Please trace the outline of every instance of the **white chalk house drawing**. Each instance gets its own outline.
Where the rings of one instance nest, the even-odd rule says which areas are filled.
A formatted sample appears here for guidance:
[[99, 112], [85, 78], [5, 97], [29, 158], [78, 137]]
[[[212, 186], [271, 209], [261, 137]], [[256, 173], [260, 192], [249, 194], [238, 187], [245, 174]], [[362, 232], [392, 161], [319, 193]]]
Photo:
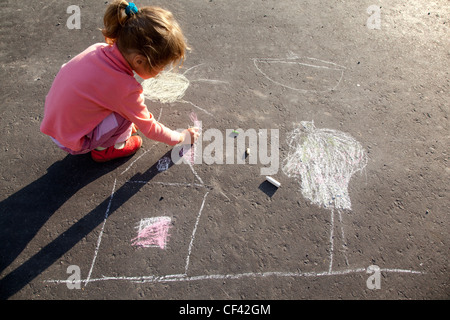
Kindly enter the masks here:
[[[141, 185], [141, 190], [117, 210], [129, 211], [134, 210], [133, 201], [138, 201], [138, 208], [146, 207], [146, 203], [152, 203], [153, 207], [145, 212], [134, 212], [135, 221], [124, 221], [119, 213], [109, 216], [116, 192], [118, 180], [139, 163], [145, 161], [152, 147], [131, 162], [129, 166], [115, 179], [87, 278], [79, 280], [85, 286], [92, 282], [117, 281], [161, 283], [273, 277], [317, 277], [343, 275], [357, 273], [366, 273], [367, 267], [361, 267], [333, 269], [334, 235], [334, 210], [338, 211], [338, 216], [341, 227], [342, 239], [345, 239], [341, 214], [342, 210], [351, 210], [351, 203], [348, 193], [348, 185], [353, 174], [363, 170], [367, 163], [367, 157], [360, 143], [345, 133], [328, 129], [317, 129], [312, 121], [304, 121], [290, 133], [288, 143], [290, 148], [288, 156], [283, 163], [283, 173], [299, 181], [301, 194], [315, 204], [331, 211], [331, 224], [323, 227], [325, 231], [328, 227], [329, 241], [323, 241], [328, 248], [320, 252], [329, 252], [327, 269], [311, 270], [303, 270], [299, 268], [283, 269], [282, 265], [273, 270], [252, 270], [253, 265], [245, 265], [249, 268], [238, 272], [196, 273], [191, 271], [192, 253], [196, 242], [203, 240], [196, 237], [199, 224], [208, 222], [201, 219], [210, 193], [215, 189], [205, 183], [195, 169], [194, 165], [187, 161], [190, 169], [183, 173], [192, 172], [192, 178], [173, 181], [173, 177], [178, 177], [178, 173], [169, 174], [175, 168], [179, 169], [184, 166], [174, 166], [168, 171], [168, 159], [159, 159], [156, 170], [160, 173], [151, 180], [128, 180], [124, 182], [125, 189]], [[305, 58], [308, 62], [291, 53], [287, 59], [253, 59], [256, 69], [271, 82], [302, 93], [309, 92], [322, 92], [336, 89], [343, 77], [344, 68], [334, 63], [312, 58]], [[208, 110], [183, 99], [184, 94], [193, 80], [188, 80], [186, 76], [190, 70], [202, 66], [198, 64], [182, 74], [166, 72], [148, 83], [144, 83], [145, 88], [152, 88], [153, 94], [146, 91], [148, 99], [168, 104], [182, 103], [192, 105], [200, 114], [213, 115]], [[325, 71], [318, 79], [324, 79], [325, 75], [334, 75], [333, 81], [303, 82], [299, 83], [300, 75], [291, 76], [291, 71], [287, 70], [289, 76], [278, 78], [270, 74], [270, 68], [279, 65]], [[148, 246], [133, 246], [137, 239], [136, 230], [143, 230], [147, 224], [161, 220], [170, 231], [170, 237], [163, 236], [160, 241]], [[159, 201], [167, 188], [175, 188], [181, 194], [181, 198], [194, 200], [182, 204], [172, 201]], [[129, 239], [122, 239], [117, 235], [110, 234], [117, 224], [129, 229]], [[406, 269], [381, 268], [381, 272], [420, 274], [424, 272]], [[163, 90], [156, 94], [165, 82], [172, 81], [174, 86], [171, 92]], [[196, 80], [215, 85], [227, 83], [219, 80], [210, 80], [201, 78]], [[94, 272], [99, 259], [103, 259], [101, 274]], [[46, 280], [47, 283], [69, 283], [67, 279]], [[129, 261], [129, 250], [135, 250], [133, 260]], [[309, 74], [308, 79], [320, 76]], [[311, 62], [320, 63], [313, 66]], [[108, 261], [112, 262], [108, 269]], [[277, 74], [284, 68], [279, 68]]]
[[[117, 209], [118, 213], [112, 216], [107, 211], [88, 276], [84, 283], [88, 284], [96, 274], [95, 265], [100, 264], [108, 266], [102, 272], [102, 280], [116, 277], [120, 275], [126, 277], [133, 274], [138, 275], [144, 271], [155, 276], [186, 275], [190, 261], [190, 255], [194, 241], [197, 227], [209, 190], [196, 171], [192, 162], [186, 160], [192, 176], [186, 171], [184, 166], [173, 166], [172, 170], [168, 170], [172, 163], [170, 157], [165, 155], [156, 162], [155, 170], [159, 173], [150, 180], [146, 179], [139, 180], [133, 179], [125, 181], [125, 186], [132, 192], [133, 188], [140, 189], [131, 199]], [[204, 65], [198, 65], [188, 69], [183, 73], [168, 71], [164, 71], [156, 77], [142, 82], [146, 99], [163, 103], [157, 120], [162, 116], [164, 106], [175, 103], [188, 104], [201, 114], [211, 116], [209, 111], [192, 103], [182, 99], [189, 86], [190, 80], [185, 75], [190, 71]], [[119, 176], [123, 176], [140, 162], [146, 161], [156, 143], [132, 162]], [[168, 189], [175, 190], [180, 199], [190, 199], [181, 203], [176, 199], [163, 199]], [[118, 229], [130, 235], [130, 239], [123, 241], [117, 241], [119, 235], [114, 231]], [[190, 81], [203, 81], [208, 84], [217, 85], [225, 83], [221, 81], [204, 79], [194, 80]], [[133, 212], [134, 223], [126, 220], [124, 212]], [[195, 113], [191, 112], [189, 121], [198, 121]], [[111, 196], [111, 205], [117, 192], [114, 186]], [[136, 208], [149, 208], [141, 211], [136, 212]], [[152, 202], [151, 208], [146, 204], [147, 200]], [[120, 228], [112, 228], [117, 224]], [[109, 271], [109, 275], [104, 274]]]

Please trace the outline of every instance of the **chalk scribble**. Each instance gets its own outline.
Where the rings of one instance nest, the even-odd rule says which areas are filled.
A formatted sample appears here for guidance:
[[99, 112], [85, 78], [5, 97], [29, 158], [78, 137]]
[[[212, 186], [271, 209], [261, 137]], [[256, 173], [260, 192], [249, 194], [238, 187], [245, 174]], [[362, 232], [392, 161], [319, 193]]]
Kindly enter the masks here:
[[169, 230], [171, 222], [171, 218], [163, 216], [161, 217], [154, 217], [141, 220], [139, 225], [138, 234], [132, 241], [132, 246], [145, 247], [160, 247], [161, 249], [165, 249], [167, 239], [169, 234]]
[[301, 193], [313, 203], [320, 206], [341, 209], [351, 209], [351, 203], [348, 192], [348, 184], [353, 174], [364, 169], [368, 160], [365, 152], [361, 144], [348, 134], [339, 131], [327, 129], [316, 129], [313, 122], [309, 122], [303, 121], [299, 127], [294, 129], [288, 136], [289, 152], [287, 157], [284, 161], [283, 172], [290, 177], [301, 177]]

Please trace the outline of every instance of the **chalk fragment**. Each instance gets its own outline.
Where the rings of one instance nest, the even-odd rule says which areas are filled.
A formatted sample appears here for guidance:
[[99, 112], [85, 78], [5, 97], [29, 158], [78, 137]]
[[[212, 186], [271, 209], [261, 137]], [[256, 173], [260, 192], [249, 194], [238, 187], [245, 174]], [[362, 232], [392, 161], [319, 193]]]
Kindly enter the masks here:
[[278, 188], [280, 187], [281, 183], [269, 176], [266, 176], [266, 180]]

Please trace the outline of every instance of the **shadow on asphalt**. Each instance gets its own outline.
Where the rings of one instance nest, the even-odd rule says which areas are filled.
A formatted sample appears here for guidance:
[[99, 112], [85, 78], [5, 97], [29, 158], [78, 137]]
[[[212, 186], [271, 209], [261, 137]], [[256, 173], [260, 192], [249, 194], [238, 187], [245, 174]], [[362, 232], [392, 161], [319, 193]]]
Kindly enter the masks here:
[[[69, 156], [49, 167], [46, 174], [9, 197], [0, 203], [0, 274], [17, 258], [27, 245], [55, 212], [67, 201], [79, 191], [92, 182], [111, 172], [130, 159], [126, 158], [102, 164], [98, 164], [92, 161], [89, 155]], [[7, 275], [2, 274], [0, 281], [0, 299], [4, 300], [10, 298], [55, 262], [104, 221], [106, 211], [110, 201], [110, 195], [94, 209], [78, 221], [22, 264]], [[114, 200], [109, 210], [109, 216], [113, 213], [144, 186], [144, 184], [137, 184], [132, 188], [123, 186], [114, 193]], [[142, 180], [149, 181], [158, 174], [157, 162], [145, 172], [134, 175], [130, 180]], [[170, 157], [171, 150], [161, 157]], [[173, 165], [172, 161], [169, 166]]]

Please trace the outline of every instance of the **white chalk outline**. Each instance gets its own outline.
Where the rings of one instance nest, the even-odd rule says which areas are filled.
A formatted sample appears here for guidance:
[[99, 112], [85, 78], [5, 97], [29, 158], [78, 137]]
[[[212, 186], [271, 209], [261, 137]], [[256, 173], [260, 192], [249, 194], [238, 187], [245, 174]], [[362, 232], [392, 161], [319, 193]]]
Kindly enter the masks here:
[[[334, 236], [335, 216], [334, 209], [338, 210], [338, 220], [342, 241], [342, 252], [347, 266], [349, 266], [342, 215], [342, 210], [351, 210], [351, 203], [348, 193], [348, 185], [353, 175], [359, 171], [363, 171], [367, 164], [368, 159], [360, 143], [347, 133], [329, 129], [317, 129], [314, 125], [314, 121], [303, 121], [298, 124], [294, 124], [294, 130], [288, 135], [287, 142], [290, 151], [284, 161], [283, 172], [290, 177], [300, 178], [302, 195], [314, 204], [331, 210], [330, 219], [331, 227], [330, 232], [329, 269], [331, 273], [334, 257]], [[356, 163], [352, 157], [348, 158], [347, 146], [356, 154]], [[344, 179], [346, 185], [342, 186], [336, 179]], [[344, 167], [334, 165], [335, 161], [343, 163]], [[333, 165], [329, 164], [332, 158]], [[325, 184], [325, 190], [322, 189]]]
[[[334, 91], [339, 85], [343, 79], [345, 67], [332, 62], [310, 57], [300, 57], [290, 52], [288, 57], [283, 59], [278, 58], [252, 58], [253, 63], [255, 67], [265, 78], [274, 83], [292, 90], [301, 92], [305, 93], [310, 92], [314, 92], [319, 93], [323, 92]], [[265, 73], [258, 65], [258, 63], [271, 63], [294, 64], [301, 65], [314, 68], [326, 69], [340, 71], [341, 73], [340, 77], [336, 85], [330, 89], [324, 90], [317, 90], [296, 88], [286, 85], [274, 80]], [[332, 65], [333, 67], [324, 66], [292, 61], [291, 60], [301, 59], [301, 58]]]
[[107, 219], [109, 216], [109, 212], [111, 207], [112, 199], [113, 201], [116, 185], [117, 179], [114, 179], [114, 182], [113, 187], [106, 211], [105, 210], [105, 215], [99, 235], [94, 253], [94, 255], [88, 275], [86, 280], [85, 281], [85, 286], [89, 283], [95, 262], [96, 261], [103, 233]]
[[[142, 283], [156, 283], [179, 282], [203, 281], [214, 280], [238, 280], [244, 278], [290, 277], [296, 278], [307, 277], [340, 276], [358, 273], [367, 273], [368, 268], [358, 268], [339, 270], [332, 270], [333, 263], [334, 241], [333, 242], [334, 232], [334, 211], [331, 210], [329, 267], [327, 271], [315, 272], [299, 272], [279, 271], [251, 272], [231, 274], [209, 274], [188, 276], [190, 258], [195, 239], [197, 229], [209, 191], [204, 194], [202, 203], [200, 207], [192, 233], [186, 259], [185, 269], [183, 274], [175, 274], [160, 276], [148, 275], [150, 276], [103, 276], [100, 278], [91, 278], [92, 271], [98, 254], [102, 236], [114, 196], [117, 179], [115, 179], [106, 211], [105, 216], [98, 239], [88, 276], [86, 279], [75, 280], [71, 279], [59, 280], [43, 280], [47, 283], [63, 284], [72, 283], [84, 283], [85, 288], [89, 282], [110, 281], [124, 281]], [[153, 183], [172, 186], [197, 187], [205, 187], [205, 184], [171, 183], [163, 182], [141, 181], [134, 181], [130, 180], [125, 183]], [[380, 271], [384, 273], [392, 273], [425, 274], [425, 272], [409, 269], [387, 268], [381, 268]]]
[[[90, 282], [95, 281], [95, 279], [91, 279], [91, 275], [96, 261], [100, 246], [105, 225], [108, 218], [111, 205], [114, 196], [116, 185], [117, 178], [116, 180], [115, 178], [112, 192], [109, 200], [101, 230], [99, 236], [91, 265], [87, 279], [83, 281], [85, 287]], [[186, 259], [185, 269], [185, 273], [180, 276], [187, 276], [187, 273], [192, 249], [198, 224], [206, 201], [206, 198], [209, 193], [209, 190], [204, 196], [199, 212], [198, 211], [196, 222], [193, 229]], [[153, 184], [153, 183], [157, 184], [173, 186], [196, 187], [205, 187], [204, 183], [200, 184], [171, 183], [163, 182], [135, 181], [130, 180], [125, 183], [141, 183], [146, 184], [148, 183]], [[53, 282], [55, 281], [49, 280], [45, 282]], [[179, 274], [174, 276], [179, 276]]]
[[[202, 63], [201, 64], [195, 65], [186, 70], [182, 75], [188, 82], [187, 84], [187, 88], [185, 88], [184, 92], [187, 91], [191, 82], [204, 82], [212, 84], [227, 84], [230, 82], [214, 79], [208, 79], [202, 78], [190, 80], [185, 77], [186, 73], [187, 73], [193, 69], [197, 68], [206, 64]], [[178, 103], [189, 104], [195, 108], [209, 115], [210, 116], [214, 116], [212, 113], [201, 107], [193, 103], [193, 102], [182, 99], [184, 95], [184, 93], [180, 94], [180, 98], [170, 102], [160, 102], [164, 104], [173, 104]], [[146, 99], [152, 100], [152, 96], [146, 96]], [[158, 122], [161, 115], [162, 109], [161, 107], [160, 115], [158, 119]], [[172, 71], [172, 69], [170, 69], [170, 70], [165, 73], [167, 73]]]
[[185, 275], [187, 275], [188, 270], [189, 266], [190, 258], [191, 253], [194, 240], [195, 240], [195, 236], [197, 229], [198, 224], [203, 210], [207, 195], [210, 193], [208, 191], [204, 196], [195, 224], [194, 228], [192, 233], [187, 255], [185, 267]]
[[[206, 275], [188, 276], [185, 274], [176, 274], [160, 276], [124, 276], [110, 277], [104, 276], [101, 278], [94, 278], [89, 281], [91, 282], [108, 281], [124, 281], [142, 283], [156, 283], [179, 282], [204, 281], [207, 280], [238, 280], [244, 278], [257, 278], [280, 277], [291, 277], [293, 278], [308, 277], [341, 276], [358, 273], [367, 273], [368, 268], [357, 268], [353, 269], [347, 269], [338, 271], [310, 272], [281, 272], [277, 271], [259, 272], [253, 272], [234, 274], [218, 274]], [[423, 275], [425, 272], [418, 271], [407, 269], [380, 268], [380, 272], [385, 273], [402, 273]], [[82, 283], [86, 281], [82, 279], [78, 280], [70, 280], [47, 280], [44, 282], [57, 284], [72, 283]]]
[[[90, 282], [94, 281], [96, 279], [91, 279], [91, 277], [98, 254], [102, 239], [103, 234], [107, 219], [108, 219], [110, 212], [111, 205], [114, 197], [117, 182], [117, 178], [114, 178], [113, 189], [110, 196], [102, 225], [94, 252], [94, 256], [92, 260], [91, 264], [87, 278], [83, 281], [85, 287]], [[197, 228], [206, 200], [206, 198], [210, 191], [207, 191], [203, 198], [202, 204], [198, 213], [195, 225], [193, 229], [186, 259], [185, 272], [184, 276], [186, 276], [189, 264], [190, 256], [194, 241]], [[138, 181], [129, 180], [124, 183], [156, 184], [172, 186], [193, 187], [205, 187], [204, 183], [200, 184], [196, 184], [164, 182]], [[47, 280], [44, 282], [56, 282], [53, 280]], [[128, 170], [129, 168], [125, 169]]]
[[[100, 246], [105, 225], [110, 213], [111, 206], [114, 196], [117, 182], [117, 178], [115, 178], [102, 226], [98, 237], [96, 246], [88, 275], [86, 279], [75, 280], [44, 280], [44, 282], [60, 284], [69, 283], [84, 283], [84, 286], [91, 282], [108, 281], [123, 281], [143, 283], [187, 282], [194, 281], [223, 280], [236, 280], [244, 278], [292, 277], [294, 278], [307, 277], [340, 276], [358, 273], [367, 273], [368, 268], [358, 268], [339, 270], [333, 270], [334, 248], [334, 210], [331, 210], [330, 237], [330, 250], [328, 270], [319, 272], [286, 272], [280, 271], [252, 272], [232, 274], [211, 274], [188, 276], [190, 258], [195, 239], [197, 229], [206, 200], [209, 191], [205, 193], [196, 220], [191, 236], [186, 259], [185, 269], [183, 274], [175, 274], [160, 276], [117, 276], [113, 277], [103, 276], [100, 278], [91, 278], [92, 272], [96, 261]], [[191, 165], [192, 172], [201, 183], [200, 184], [192, 183], [163, 182], [143, 181], [135, 181], [129, 180], [124, 183], [140, 183], [145, 184], [150, 183], [170, 186], [193, 187], [207, 187], [195, 171]], [[390, 273], [425, 274], [425, 272], [407, 269], [385, 268], [381, 268], [379, 272]], [[131, 167], [154, 147], [154, 145], [132, 162], [124, 171], [119, 174], [120, 176], [127, 172]], [[343, 240], [343, 246], [345, 252], [345, 236], [342, 224], [342, 218], [340, 210], [338, 210], [339, 218], [341, 225], [341, 233]], [[176, 102], [188, 103], [210, 115], [212, 114], [188, 101], [178, 101]], [[334, 65], [338, 67], [345, 68], [336, 64], [318, 59], [312, 58], [307, 58]], [[207, 81], [213, 83], [222, 83], [222, 81], [214, 80], [199, 79], [198, 81]], [[343, 69], [334, 69], [342, 71], [341, 77], [338, 83], [332, 90], [337, 87], [342, 79], [343, 75]], [[292, 88], [291, 89], [299, 91], [314, 91]], [[263, 74], [256, 65], [256, 59], [253, 59], [256, 68]], [[276, 82], [266, 76], [271, 81], [283, 86], [285, 85]], [[297, 59], [297, 56], [292, 56], [287, 59]], [[202, 64], [190, 68], [185, 73], [192, 69], [202, 65]], [[311, 66], [332, 69], [327, 67], [309, 65]], [[347, 257], [345, 256], [346, 264], [348, 265]], [[161, 108], [158, 122], [162, 112]]]

